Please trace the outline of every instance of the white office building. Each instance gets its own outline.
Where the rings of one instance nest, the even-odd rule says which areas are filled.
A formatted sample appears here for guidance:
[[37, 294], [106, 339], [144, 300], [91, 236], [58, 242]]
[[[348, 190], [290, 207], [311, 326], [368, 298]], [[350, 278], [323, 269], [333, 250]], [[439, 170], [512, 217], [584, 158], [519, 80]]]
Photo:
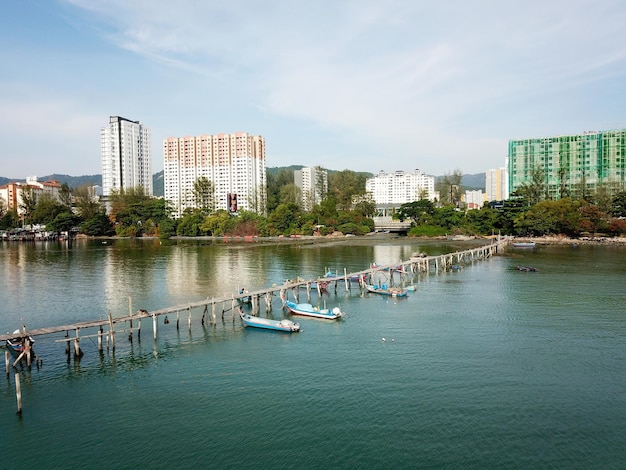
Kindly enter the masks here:
[[508, 199], [509, 195], [508, 184], [508, 172], [506, 167], [502, 167], [497, 169], [489, 169], [485, 174], [485, 192], [487, 201], [502, 201]]
[[152, 196], [153, 192], [151, 161], [151, 143], [150, 130], [138, 121], [133, 121], [117, 116], [110, 116], [109, 125], [101, 128], [102, 189], [103, 197], [107, 197], [114, 191], [127, 190], [133, 188], [142, 187], [146, 195]]
[[398, 207], [403, 204], [413, 202], [422, 199], [427, 199], [434, 201], [436, 197], [435, 188], [435, 180], [433, 176], [429, 176], [417, 169], [412, 172], [396, 171], [393, 173], [386, 173], [382, 170], [375, 176], [366, 180], [366, 191], [370, 193], [377, 206], [389, 205]]
[[319, 166], [314, 167], [309, 167], [294, 171], [294, 183], [301, 191], [301, 198], [302, 196], [301, 207], [306, 211], [311, 211], [314, 205], [319, 204], [328, 192], [328, 171]]

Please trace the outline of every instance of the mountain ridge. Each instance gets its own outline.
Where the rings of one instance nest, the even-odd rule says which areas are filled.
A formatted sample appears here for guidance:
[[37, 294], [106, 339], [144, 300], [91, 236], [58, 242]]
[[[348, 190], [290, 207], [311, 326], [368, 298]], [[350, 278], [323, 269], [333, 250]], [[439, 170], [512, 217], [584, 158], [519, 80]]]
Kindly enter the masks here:
[[[45, 176], [38, 177], [38, 181], [42, 181], [57, 180], [62, 184], [66, 183], [70, 188], [75, 188], [86, 185], [93, 186], [102, 186], [102, 174], [75, 176], [60, 174], [54, 174]], [[485, 190], [485, 173], [478, 173], [476, 174], [464, 174], [462, 178], [463, 187], [470, 190], [477, 189]], [[161, 198], [164, 194], [164, 171], [162, 170], [153, 175], [153, 195]], [[293, 165], [286, 167], [268, 167], [265, 171], [275, 174], [284, 169], [293, 171], [304, 167], [300, 165]], [[9, 178], [0, 176], [0, 187], [11, 182], [25, 182], [26, 178]], [[435, 182], [444, 176], [435, 176]], [[327, 170], [330, 172], [337, 172], [337, 170]]]

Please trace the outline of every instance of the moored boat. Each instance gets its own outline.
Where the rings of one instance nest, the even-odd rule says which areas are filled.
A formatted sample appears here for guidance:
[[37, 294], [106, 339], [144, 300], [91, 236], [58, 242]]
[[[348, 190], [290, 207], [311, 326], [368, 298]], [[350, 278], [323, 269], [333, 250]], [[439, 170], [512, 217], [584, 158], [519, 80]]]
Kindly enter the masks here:
[[334, 320], [342, 317], [344, 314], [339, 307], [334, 307], [332, 311], [327, 308], [321, 308], [315, 307], [308, 303], [297, 303], [290, 301], [286, 301], [285, 306], [292, 314], [304, 316]]
[[239, 313], [245, 326], [278, 331], [289, 332], [299, 332], [301, 328], [299, 324], [287, 319], [277, 320], [268, 319], [255, 316], [245, 313], [240, 309]]
[[6, 347], [9, 352], [15, 361], [20, 360], [27, 360], [26, 355], [30, 352], [31, 358], [35, 358], [35, 353], [32, 347], [34, 341], [32, 337], [28, 336], [21, 336], [20, 329], [13, 331], [15, 337], [6, 340]]
[[536, 243], [532, 241], [528, 241], [524, 242], [520, 241], [521, 242], [512, 242], [512, 246], [516, 248], [534, 248], [536, 245]]
[[365, 287], [369, 292], [384, 295], [395, 297], [405, 297], [408, 293], [407, 289], [400, 288], [394, 287], [389, 287], [389, 288], [385, 285], [379, 287], [377, 286], [366, 284]]

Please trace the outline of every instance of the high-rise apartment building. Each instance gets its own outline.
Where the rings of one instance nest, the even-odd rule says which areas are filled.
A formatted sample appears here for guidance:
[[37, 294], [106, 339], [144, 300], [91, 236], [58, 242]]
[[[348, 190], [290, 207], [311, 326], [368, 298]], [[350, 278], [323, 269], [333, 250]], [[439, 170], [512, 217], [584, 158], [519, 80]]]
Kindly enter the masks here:
[[366, 190], [370, 193], [377, 206], [384, 205], [392, 205], [396, 206], [424, 199], [428, 199], [434, 201], [436, 197], [434, 186], [434, 176], [429, 176], [417, 169], [412, 172], [396, 171], [393, 173], [386, 173], [382, 170], [375, 176], [366, 180]]
[[212, 183], [214, 190], [214, 210], [222, 209], [234, 212], [241, 209], [252, 211], [262, 214], [266, 213], [266, 201], [267, 195], [265, 162], [266, 158], [265, 139], [261, 136], [255, 136], [242, 132], [231, 134], [203, 135], [196, 137], [167, 138], [163, 142], [164, 166], [164, 196], [172, 205], [175, 216], [180, 217], [186, 208], [195, 208], [197, 204], [194, 198], [194, 185], [202, 176]]
[[328, 191], [328, 171], [319, 166], [314, 167], [309, 167], [294, 171], [294, 183], [301, 191], [301, 204], [304, 211], [311, 211], [315, 205], [320, 203]]
[[151, 165], [151, 143], [150, 130], [138, 121], [133, 121], [117, 116], [110, 116], [109, 125], [101, 128], [102, 187], [104, 197], [108, 197], [113, 191], [126, 190], [132, 188], [143, 187], [144, 193], [152, 197], [153, 189]]
[[552, 200], [567, 196], [582, 197], [602, 188], [610, 195], [625, 189], [626, 173], [626, 129], [616, 130], [586, 132], [578, 135], [510, 140], [508, 152], [508, 170], [509, 188], [511, 193], [526, 183], [532, 183], [539, 175], [544, 187], [544, 195]]
[[503, 167], [495, 169], [489, 169], [485, 174], [485, 190], [487, 201], [502, 201], [508, 199], [508, 193], [509, 195], [508, 186], [509, 183], [508, 178], [508, 173], [506, 167]]

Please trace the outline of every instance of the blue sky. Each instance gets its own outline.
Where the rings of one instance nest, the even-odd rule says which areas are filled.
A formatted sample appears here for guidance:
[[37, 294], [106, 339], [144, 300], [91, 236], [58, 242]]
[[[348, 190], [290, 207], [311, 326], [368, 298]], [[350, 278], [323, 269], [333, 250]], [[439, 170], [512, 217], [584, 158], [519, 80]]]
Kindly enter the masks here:
[[557, 135], [626, 127], [626, 4], [622, 0], [432, 1], [410, 0], [268, 0], [262, 1], [158, 0], [4, 0], [0, 22], [0, 176], [15, 178], [56, 173], [73, 175], [100, 174], [100, 129], [113, 114], [140, 121], [152, 130], [153, 172], [163, 169], [162, 142], [164, 138], [243, 131], [266, 137], [268, 167], [299, 165], [372, 172], [419, 169], [435, 176], [450, 172], [478, 173], [504, 165], [508, 139]]

